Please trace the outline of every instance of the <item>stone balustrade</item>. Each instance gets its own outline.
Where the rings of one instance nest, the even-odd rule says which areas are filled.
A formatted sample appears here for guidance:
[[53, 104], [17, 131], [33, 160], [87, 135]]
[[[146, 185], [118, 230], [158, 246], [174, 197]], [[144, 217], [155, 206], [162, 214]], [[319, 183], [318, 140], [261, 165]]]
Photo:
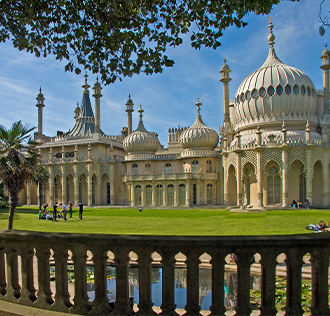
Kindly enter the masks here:
[[[276, 267], [278, 254], [285, 254], [287, 288], [286, 297], [286, 315], [303, 315], [301, 304], [301, 289], [303, 258], [308, 253], [310, 257], [312, 284], [312, 315], [330, 315], [328, 300], [328, 277], [330, 246], [330, 237], [327, 233], [283, 236], [166, 236], [146, 236], [67, 234], [0, 230], [0, 300], [66, 313], [85, 315], [132, 315], [133, 311], [129, 297], [129, 269], [130, 253], [134, 252], [137, 257], [139, 276], [139, 301], [137, 315], [156, 315], [153, 306], [151, 291], [151, 279], [152, 255], [156, 252], [161, 259], [162, 273], [162, 292], [161, 315], [177, 315], [174, 295], [176, 254], [184, 254], [187, 271], [187, 280], [186, 315], [200, 315], [199, 296], [199, 279], [200, 257], [206, 253], [211, 257], [210, 264], [212, 271], [212, 303], [210, 307], [210, 315], [225, 315], [224, 296], [224, 274], [227, 255], [234, 253], [237, 266], [237, 293], [236, 316], [250, 315], [250, 287], [251, 259], [254, 254], [260, 254], [262, 294], [260, 315], [265, 316], [276, 315], [275, 300]], [[106, 287], [108, 256], [109, 250], [113, 255], [116, 274], [116, 296], [114, 308], [109, 306]], [[95, 297], [92, 303], [88, 298], [87, 291], [86, 264], [90, 253], [94, 266]], [[69, 291], [67, 270], [68, 260], [73, 263], [75, 276], [74, 291]], [[55, 289], [51, 289], [50, 262], [55, 264]]]

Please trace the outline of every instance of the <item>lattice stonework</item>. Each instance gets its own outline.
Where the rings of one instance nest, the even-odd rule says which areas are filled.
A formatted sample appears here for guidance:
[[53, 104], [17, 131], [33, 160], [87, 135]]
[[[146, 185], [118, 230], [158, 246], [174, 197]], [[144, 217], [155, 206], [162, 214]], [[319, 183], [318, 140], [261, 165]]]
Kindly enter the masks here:
[[314, 166], [315, 162], [316, 163], [318, 159], [322, 165], [323, 171], [324, 169], [325, 163], [324, 159], [325, 155], [323, 149], [319, 148], [314, 148], [314, 150], [312, 150], [312, 165]]
[[274, 148], [272, 149], [267, 149], [263, 152], [261, 157], [262, 161], [262, 170], [265, 171], [266, 166], [268, 162], [273, 161], [278, 164], [279, 169], [282, 170], [282, 152], [280, 149]]
[[79, 176], [80, 175], [83, 173], [87, 175], [88, 174], [88, 170], [87, 165], [88, 164], [83, 163], [79, 164], [78, 169]]
[[225, 171], [226, 179], [228, 182], [228, 175], [229, 177], [228, 171], [231, 164], [235, 167], [235, 175], [237, 178], [236, 171], [237, 161], [237, 157], [236, 153], [230, 153], [229, 152], [228, 157], [226, 160]]
[[61, 176], [60, 177], [62, 176], [62, 172], [60, 166], [58, 165], [54, 165], [53, 168], [53, 173], [54, 177], [57, 175]]
[[108, 175], [109, 179], [110, 177], [110, 165], [107, 163], [101, 163], [100, 168], [100, 178], [101, 176], [101, 179], [104, 174]]
[[251, 150], [247, 151], [243, 151], [241, 154], [241, 174], [243, 174], [243, 171], [244, 167], [247, 163], [251, 163], [254, 167], [256, 173], [257, 169], [257, 159], [256, 152]]
[[303, 148], [295, 147], [295, 148], [288, 150], [288, 163], [287, 161], [288, 167], [288, 171], [290, 171], [291, 165], [295, 160], [299, 160], [306, 168], [306, 150]]
[[67, 164], [66, 167], [66, 176], [70, 174], [73, 176], [75, 175], [75, 171], [74, 166], [73, 164]]

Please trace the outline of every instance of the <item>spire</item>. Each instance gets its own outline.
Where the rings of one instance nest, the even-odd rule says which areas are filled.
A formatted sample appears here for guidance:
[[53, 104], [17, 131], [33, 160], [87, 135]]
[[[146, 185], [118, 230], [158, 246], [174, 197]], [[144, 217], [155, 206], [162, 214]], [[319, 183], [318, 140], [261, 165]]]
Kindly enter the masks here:
[[138, 111], [140, 114], [139, 113], [140, 120], [137, 128], [136, 131], [139, 131], [148, 133], [148, 132], [145, 128], [143, 122], [143, 120], [142, 120], [144, 109], [143, 111], [142, 106], [140, 103], [140, 107]]
[[198, 100], [195, 105], [197, 106], [197, 110], [199, 117], [200, 115], [200, 106], [203, 104], [199, 101], [199, 97]]
[[85, 78], [85, 84], [81, 86], [84, 88], [83, 94], [89, 94], [89, 90], [88, 90], [90, 87], [87, 82], [87, 77], [88, 79], [87, 71], [84, 76]]
[[45, 100], [44, 96], [41, 91], [42, 91], [40, 86], [40, 88], [39, 93], [36, 98], [37, 102], [36, 106], [38, 107], [38, 135], [41, 136], [43, 131], [42, 120], [43, 122], [43, 115], [42, 110], [45, 105], [44, 104], [44, 100]]
[[269, 44], [271, 47], [272, 49], [273, 47], [274, 43], [275, 45], [274, 39], [275, 41], [275, 37], [272, 31], [274, 26], [273, 25], [271, 19], [271, 15], [270, 17], [270, 23], [268, 27], [270, 31], [270, 33], [268, 37]]

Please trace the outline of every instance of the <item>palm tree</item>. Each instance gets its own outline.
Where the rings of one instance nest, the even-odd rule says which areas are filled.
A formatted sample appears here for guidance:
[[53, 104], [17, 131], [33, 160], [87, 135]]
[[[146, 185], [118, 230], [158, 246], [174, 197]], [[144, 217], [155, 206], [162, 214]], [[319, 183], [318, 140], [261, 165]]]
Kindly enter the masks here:
[[9, 214], [8, 229], [12, 229], [15, 209], [18, 204], [18, 194], [25, 186], [26, 181], [34, 177], [39, 160], [38, 154], [35, 148], [36, 143], [33, 142], [31, 136], [28, 134], [34, 129], [22, 124], [20, 121], [14, 123], [10, 129], [8, 129], [0, 125], [0, 178], [8, 192], [9, 202]]

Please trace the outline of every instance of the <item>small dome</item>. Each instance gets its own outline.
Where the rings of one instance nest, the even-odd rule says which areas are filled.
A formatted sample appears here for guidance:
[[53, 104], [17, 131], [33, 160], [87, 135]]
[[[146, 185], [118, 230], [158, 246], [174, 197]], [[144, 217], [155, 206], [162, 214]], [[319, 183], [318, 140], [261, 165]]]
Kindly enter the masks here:
[[191, 127], [187, 129], [181, 134], [180, 141], [184, 149], [201, 148], [214, 148], [217, 146], [219, 139], [218, 133], [214, 130], [204, 124], [201, 118], [200, 111], [200, 105], [203, 104], [198, 101], [196, 104], [198, 112], [195, 123]]
[[152, 132], [148, 132], [143, 125], [142, 116], [143, 111], [140, 104], [140, 119], [139, 123], [138, 128], [124, 139], [123, 145], [125, 152], [132, 153], [142, 152], [155, 153], [158, 149], [160, 144], [158, 138], [156, 134]]

